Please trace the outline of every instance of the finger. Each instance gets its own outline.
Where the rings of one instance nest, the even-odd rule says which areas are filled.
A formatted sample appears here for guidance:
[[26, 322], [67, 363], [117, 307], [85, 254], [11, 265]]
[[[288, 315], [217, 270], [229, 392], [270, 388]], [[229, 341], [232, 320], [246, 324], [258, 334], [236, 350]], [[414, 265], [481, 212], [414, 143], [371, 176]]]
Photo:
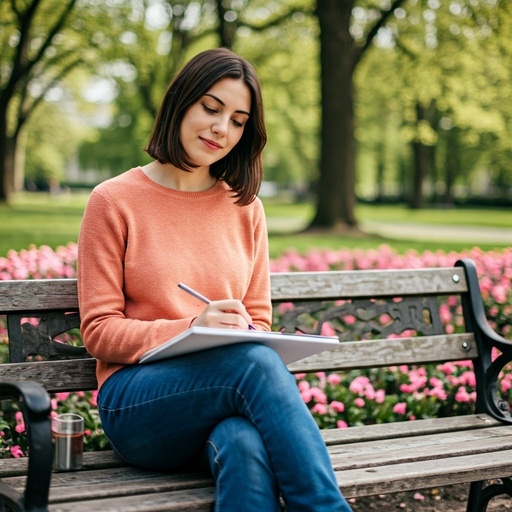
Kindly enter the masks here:
[[236, 313], [244, 318], [248, 325], [252, 323], [252, 318], [248, 313], [245, 307], [241, 301], [234, 299], [229, 299], [225, 300], [216, 301], [209, 304], [217, 307], [222, 311], [231, 313], [232, 312]]

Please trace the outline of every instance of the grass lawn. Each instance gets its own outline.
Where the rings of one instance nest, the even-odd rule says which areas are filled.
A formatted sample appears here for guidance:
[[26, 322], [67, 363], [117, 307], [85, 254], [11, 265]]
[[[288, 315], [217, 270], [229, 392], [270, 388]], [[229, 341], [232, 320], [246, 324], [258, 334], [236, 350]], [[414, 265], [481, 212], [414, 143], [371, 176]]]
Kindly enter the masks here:
[[[40, 193], [24, 193], [16, 196], [11, 205], [0, 205], [0, 256], [5, 256], [10, 249], [18, 250], [26, 248], [31, 244], [55, 247], [77, 240], [82, 216], [88, 197], [88, 193], [76, 193], [50, 198], [48, 194]], [[286, 204], [273, 201], [264, 201], [269, 227], [270, 254], [273, 259], [286, 249], [293, 247], [302, 254], [313, 248], [352, 248], [371, 249], [386, 243], [401, 253], [412, 248], [420, 252], [427, 250], [459, 251], [477, 245], [484, 250], [512, 246], [512, 240], [503, 240], [503, 243], [473, 243], [439, 240], [412, 241], [370, 236], [361, 238], [335, 235], [311, 234], [302, 234], [295, 232], [306, 225], [315, 210], [311, 204]], [[364, 221], [414, 224], [476, 226], [474, 227], [512, 228], [512, 209], [455, 209], [451, 210], [431, 209], [413, 211], [401, 206], [381, 206], [359, 205], [356, 211], [357, 218], [363, 223]]]

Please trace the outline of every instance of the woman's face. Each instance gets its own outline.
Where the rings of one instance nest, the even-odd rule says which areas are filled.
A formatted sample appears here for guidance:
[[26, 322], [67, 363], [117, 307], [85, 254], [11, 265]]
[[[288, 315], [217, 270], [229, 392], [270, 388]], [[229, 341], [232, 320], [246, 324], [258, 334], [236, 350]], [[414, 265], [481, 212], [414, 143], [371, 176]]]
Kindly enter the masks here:
[[242, 80], [229, 78], [225, 78], [214, 84], [203, 97], [191, 106], [184, 115], [180, 128], [180, 140], [191, 162], [202, 168], [208, 168], [212, 164], [221, 159], [229, 153], [241, 138], [251, 110], [251, 94], [249, 88]]

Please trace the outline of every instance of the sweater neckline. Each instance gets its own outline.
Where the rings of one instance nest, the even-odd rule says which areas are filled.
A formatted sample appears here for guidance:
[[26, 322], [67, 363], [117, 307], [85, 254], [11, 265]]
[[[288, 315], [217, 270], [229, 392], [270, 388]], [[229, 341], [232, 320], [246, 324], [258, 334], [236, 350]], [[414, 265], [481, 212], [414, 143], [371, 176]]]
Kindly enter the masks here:
[[225, 187], [223, 180], [218, 179], [214, 186], [207, 190], [194, 192], [177, 190], [160, 184], [154, 181], [145, 174], [141, 167], [135, 167], [133, 170], [137, 178], [153, 188], [170, 196], [178, 198], [193, 198], [197, 199], [204, 198], [208, 198], [218, 195]]

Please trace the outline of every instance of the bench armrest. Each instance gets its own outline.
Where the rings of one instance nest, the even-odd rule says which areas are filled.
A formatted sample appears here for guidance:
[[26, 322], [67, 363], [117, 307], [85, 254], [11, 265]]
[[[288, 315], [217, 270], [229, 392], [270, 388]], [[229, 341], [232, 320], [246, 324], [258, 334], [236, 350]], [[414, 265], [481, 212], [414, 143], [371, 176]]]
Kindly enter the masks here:
[[[512, 343], [496, 333], [488, 323], [485, 313], [475, 263], [470, 259], [463, 259], [456, 262], [455, 266], [464, 267], [468, 288], [468, 292], [462, 295], [463, 313], [467, 331], [474, 333], [480, 357], [474, 361], [474, 367], [477, 384], [477, 400], [476, 407], [478, 413], [483, 412], [503, 422], [512, 424], [509, 404], [498, 396], [498, 390], [497, 386], [499, 375], [503, 368], [512, 361]], [[493, 362], [492, 358], [493, 347], [502, 352]]]
[[42, 512], [47, 510], [48, 499], [53, 459], [53, 448], [50, 413], [51, 409], [50, 397], [43, 387], [32, 381], [18, 382], [0, 382], [0, 399], [12, 399], [21, 405], [22, 411], [27, 429], [27, 434], [30, 453], [28, 464], [28, 469], [25, 492], [21, 495], [4, 485], [0, 488], [0, 500], [4, 499], [8, 503], [16, 510]]

